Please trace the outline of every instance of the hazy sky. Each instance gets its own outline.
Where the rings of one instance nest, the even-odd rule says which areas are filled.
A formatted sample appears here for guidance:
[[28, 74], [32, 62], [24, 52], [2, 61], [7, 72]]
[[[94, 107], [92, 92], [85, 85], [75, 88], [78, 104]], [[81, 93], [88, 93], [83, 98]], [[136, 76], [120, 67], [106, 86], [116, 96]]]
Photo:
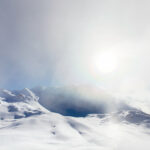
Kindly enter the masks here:
[[[58, 85], [85, 84], [91, 84], [100, 86], [113, 91], [127, 95], [138, 93], [138, 98], [145, 96], [145, 98], [149, 97], [150, 81], [150, 46], [149, 42], [150, 38], [150, 2], [146, 0], [65, 0], [0, 0], [0, 78], [1, 88], [16, 89], [26, 87], [30, 88], [39, 85], [47, 85], [45, 86]], [[114, 72], [106, 74], [97, 73], [91, 70], [92, 61], [91, 56], [105, 51], [110, 51], [116, 55], [118, 60], [118, 66]]]

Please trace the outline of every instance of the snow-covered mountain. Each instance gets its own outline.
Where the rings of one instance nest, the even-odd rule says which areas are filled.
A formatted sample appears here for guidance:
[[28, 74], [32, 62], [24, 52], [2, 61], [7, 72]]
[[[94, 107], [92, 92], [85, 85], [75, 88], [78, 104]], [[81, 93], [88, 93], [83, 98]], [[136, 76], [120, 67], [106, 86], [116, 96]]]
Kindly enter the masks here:
[[[71, 94], [65, 91], [59, 89], [58, 91], [50, 89], [45, 91], [45, 89], [34, 89], [35, 94], [30, 90], [26, 88], [20, 91], [16, 91], [0, 90], [0, 150], [18, 150], [22, 149], [35, 150], [71, 150], [79, 149], [86, 150], [125, 150], [134, 149], [139, 150], [143, 149], [145, 150], [149, 150], [150, 146], [149, 139], [150, 141], [150, 128], [150, 115], [143, 112], [130, 106], [124, 105], [122, 103], [110, 111], [103, 110], [102, 107], [109, 108], [106, 105], [110, 103], [96, 102], [91, 102], [91, 98], [86, 101], [86, 98], [78, 95], [76, 90], [75, 94], [71, 89]], [[103, 95], [103, 98], [106, 99], [106, 96]], [[73, 101], [67, 103], [70, 99]], [[52, 105], [45, 108], [46, 105]], [[76, 112], [78, 115], [74, 116]], [[87, 95], [88, 98], [91, 95]]]
[[0, 118], [1, 120], [10, 119], [17, 119], [29, 117], [35, 115], [39, 115], [44, 113], [48, 111], [39, 104], [38, 101], [39, 98], [32, 92], [28, 89], [26, 88], [21, 91], [12, 93], [11, 91], [5, 90], [1, 90], [0, 93], [1, 98], [0, 99]]

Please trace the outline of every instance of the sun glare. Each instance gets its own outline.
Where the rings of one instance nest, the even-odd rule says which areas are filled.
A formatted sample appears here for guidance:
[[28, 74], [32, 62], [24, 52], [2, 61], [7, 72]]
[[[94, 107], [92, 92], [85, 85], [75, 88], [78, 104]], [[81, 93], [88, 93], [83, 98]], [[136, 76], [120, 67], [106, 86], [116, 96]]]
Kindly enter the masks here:
[[111, 52], [106, 52], [102, 53], [93, 57], [95, 58], [93, 59], [95, 71], [98, 71], [102, 73], [110, 73], [116, 70], [117, 66], [117, 57]]

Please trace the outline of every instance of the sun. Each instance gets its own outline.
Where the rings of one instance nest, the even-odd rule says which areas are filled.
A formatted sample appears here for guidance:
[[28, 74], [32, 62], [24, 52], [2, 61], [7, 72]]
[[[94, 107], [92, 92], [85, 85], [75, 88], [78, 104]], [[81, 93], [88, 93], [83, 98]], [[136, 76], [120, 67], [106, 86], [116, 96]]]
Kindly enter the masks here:
[[96, 71], [106, 74], [106, 73], [110, 73], [115, 71], [117, 67], [118, 61], [117, 62], [117, 57], [114, 53], [110, 52], [105, 52], [98, 54], [93, 57], [93, 63], [95, 70]]

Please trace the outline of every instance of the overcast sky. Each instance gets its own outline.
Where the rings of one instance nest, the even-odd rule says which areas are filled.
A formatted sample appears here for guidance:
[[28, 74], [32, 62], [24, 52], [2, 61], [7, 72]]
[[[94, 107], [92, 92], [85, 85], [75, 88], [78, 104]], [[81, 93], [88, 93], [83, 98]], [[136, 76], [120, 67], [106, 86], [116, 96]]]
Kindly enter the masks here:
[[[150, 80], [150, 43], [150, 2], [146, 0], [66, 0], [0, 0], [0, 78], [1, 88], [16, 89], [27, 87], [29, 88], [40, 85], [44, 86], [59, 85], [86, 84], [91, 84], [100, 86], [113, 91], [127, 95], [137, 93], [139, 99], [144, 96], [149, 98]], [[118, 67], [115, 72], [106, 75], [100, 74], [93, 74], [90, 69], [91, 59], [91, 55], [104, 51], [110, 51], [118, 56]]]

